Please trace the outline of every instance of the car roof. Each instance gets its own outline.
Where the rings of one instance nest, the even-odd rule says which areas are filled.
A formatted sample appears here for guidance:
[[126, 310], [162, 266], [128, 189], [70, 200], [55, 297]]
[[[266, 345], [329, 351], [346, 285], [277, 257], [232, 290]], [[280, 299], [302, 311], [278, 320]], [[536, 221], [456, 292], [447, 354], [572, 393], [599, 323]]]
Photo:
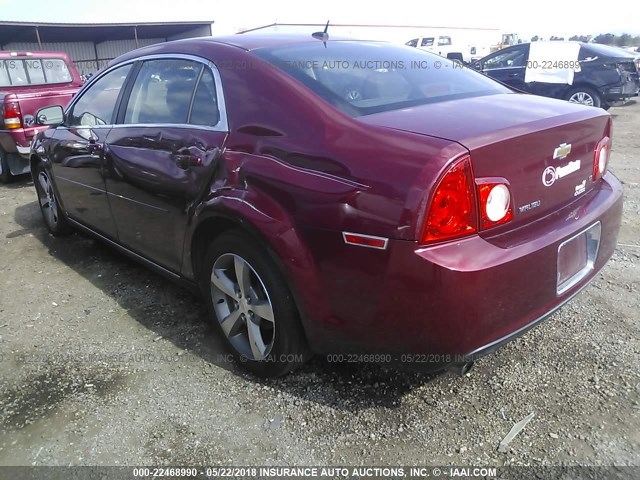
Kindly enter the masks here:
[[[263, 48], [274, 48], [303, 43], [308, 43], [321, 42], [322, 40], [313, 37], [313, 29], [307, 34], [295, 33], [251, 32], [232, 35], [212, 37], [203, 37], [192, 39], [180, 40], [183, 42], [190, 42], [199, 41], [206, 42], [221, 43], [241, 48], [248, 51]], [[349, 37], [329, 35], [328, 42], [343, 41], [373, 42], [376, 40], [368, 40]]]
[[[602, 54], [607, 54], [611, 56], [618, 56], [622, 57], [629, 56], [633, 57], [634, 56], [633, 52], [626, 51], [625, 49], [615, 46], [596, 43], [575, 41], [554, 41], [544, 41], [544, 43], [555, 44], [578, 44], [582, 47], [589, 49], [595, 50]], [[509, 48], [516, 47], [519, 45], [530, 45], [538, 42], [523, 42], [523, 43], [510, 46]]]
[[10, 51], [0, 51], [0, 57], [5, 58], [23, 59], [26, 58], [35, 58], [48, 57], [63, 58], [67, 59], [69, 57], [66, 52], [52, 51], [19, 51], [14, 50]]
[[509, 46], [511, 47], [515, 47], [519, 45], [530, 45], [534, 43], [539, 43], [560, 44], [579, 44], [582, 46], [587, 46], [591, 44], [583, 42], [577, 41], [566, 41], [548, 40], [550, 41], [528, 42], [524, 42], [517, 44]]

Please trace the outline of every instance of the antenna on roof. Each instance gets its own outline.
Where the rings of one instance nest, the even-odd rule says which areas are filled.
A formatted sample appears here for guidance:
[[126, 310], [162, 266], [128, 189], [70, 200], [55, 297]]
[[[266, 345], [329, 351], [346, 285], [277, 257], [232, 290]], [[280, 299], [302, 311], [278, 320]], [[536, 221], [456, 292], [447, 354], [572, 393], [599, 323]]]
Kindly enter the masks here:
[[328, 20], [325, 27], [324, 31], [318, 32], [313, 33], [312, 36], [314, 38], [322, 41], [326, 49], [326, 43], [329, 39], [328, 29], [330, 21]]

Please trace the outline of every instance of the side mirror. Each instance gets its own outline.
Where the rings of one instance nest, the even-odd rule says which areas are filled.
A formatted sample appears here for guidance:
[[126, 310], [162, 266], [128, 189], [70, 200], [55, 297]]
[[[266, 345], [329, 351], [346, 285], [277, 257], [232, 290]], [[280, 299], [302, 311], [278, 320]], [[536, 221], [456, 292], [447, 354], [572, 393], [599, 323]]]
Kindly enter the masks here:
[[62, 107], [58, 105], [53, 106], [45, 107], [37, 111], [35, 117], [36, 123], [40, 125], [51, 126], [55, 126], [60, 125], [64, 123], [64, 112]]
[[474, 63], [473, 61], [470, 65], [471, 68], [478, 71], [482, 71], [481, 61], [475, 61]]

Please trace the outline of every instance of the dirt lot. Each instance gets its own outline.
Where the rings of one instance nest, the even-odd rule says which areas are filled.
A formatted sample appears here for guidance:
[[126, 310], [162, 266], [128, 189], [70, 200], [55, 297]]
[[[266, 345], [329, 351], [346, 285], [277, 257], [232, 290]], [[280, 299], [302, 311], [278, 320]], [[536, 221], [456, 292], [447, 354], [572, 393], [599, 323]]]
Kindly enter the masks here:
[[[640, 128], [640, 102], [609, 110], [614, 118], [614, 150], [611, 168], [625, 183], [626, 197], [624, 221], [616, 254], [594, 283], [551, 319], [495, 354], [480, 360], [466, 377], [401, 373], [370, 365], [337, 366], [319, 358], [287, 378], [266, 382], [245, 375], [229, 361], [218, 339], [204, 322], [204, 307], [190, 294], [83, 234], [57, 240], [45, 232], [31, 181], [27, 177], [0, 189], [0, 465], [137, 465], [247, 465], [342, 465], [451, 464], [488, 466], [544, 464], [640, 465]], [[497, 446], [513, 425], [532, 412], [536, 415], [503, 454]]]

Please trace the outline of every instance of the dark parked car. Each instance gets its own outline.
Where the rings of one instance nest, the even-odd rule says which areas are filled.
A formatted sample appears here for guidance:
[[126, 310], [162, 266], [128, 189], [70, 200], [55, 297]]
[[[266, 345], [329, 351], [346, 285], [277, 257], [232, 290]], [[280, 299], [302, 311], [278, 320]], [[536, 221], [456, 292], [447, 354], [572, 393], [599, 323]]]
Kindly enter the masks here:
[[[556, 59], [539, 58], [531, 59], [530, 50], [533, 44], [525, 43], [506, 48], [487, 56], [473, 64], [472, 67], [501, 82], [519, 90], [535, 94], [608, 109], [611, 103], [623, 100], [638, 95], [639, 84], [638, 67], [633, 54], [620, 49], [598, 44], [591, 44], [576, 42], [543, 42], [550, 48], [561, 48], [569, 44], [576, 45], [577, 58], [560, 62]], [[540, 81], [528, 81], [527, 76], [527, 69], [545, 69], [576, 70], [571, 83], [551, 83]]]
[[53, 235], [66, 234], [72, 227], [91, 234], [171, 278], [198, 289], [206, 300], [211, 318], [242, 365], [259, 375], [282, 375], [307, 359], [311, 352], [336, 354], [331, 358], [400, 363], [427, 368], [460, 367], [527, 331], [582, 290], [613, 254], [621, 219], [622, 187], [607, 169], [611, 140], [611, 117], [603, 110], [530, 95], [519, 94], [478, 73], [421, 50], [379, 43], [292, 36], [246, 34], [216, 39], [192, 39], [151, 46], [124, 55], [91, 79], [66, 109], [51, 107], [38, 112], [39, 122], [56, 126], [40, 134], [33, 148], [32, 173], [46, 226]]

